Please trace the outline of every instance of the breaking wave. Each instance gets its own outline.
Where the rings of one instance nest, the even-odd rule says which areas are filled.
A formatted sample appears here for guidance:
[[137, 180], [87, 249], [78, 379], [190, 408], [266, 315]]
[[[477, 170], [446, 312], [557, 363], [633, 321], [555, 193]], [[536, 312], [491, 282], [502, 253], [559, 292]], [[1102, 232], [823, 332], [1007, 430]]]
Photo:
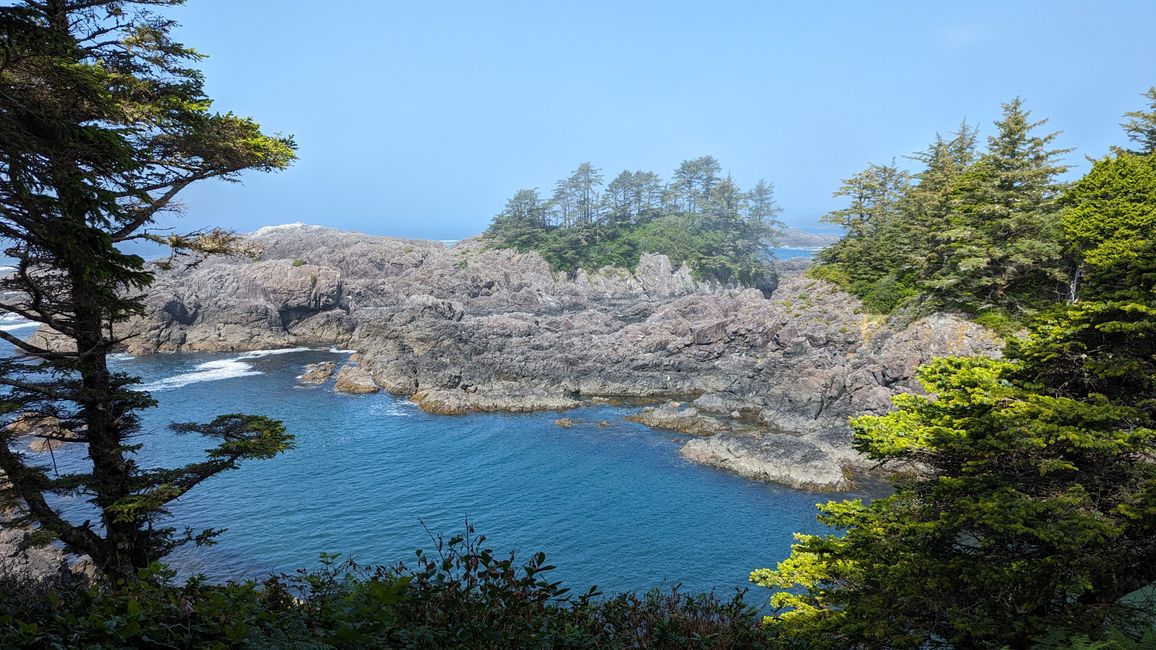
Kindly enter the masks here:
[[28, 328], [37, 327], [40, 323], [33, 322], [13, 313], [7, 313], [0, 317], [0, 330], [7, 332]]
[[267, 350], [250, 351], [241, 355], [237, 359], [254, 359], [277, 355], [311, 351], [311, 348], [303, 347]]
[[262, 350], [247, 352], [229, 359], [211, 361], [197, 365], [192, 370], [142, 385], [140, 389], [152, 392], [177, 389], [195, 383], [208, 382], [264, 374], [245, 361], [277, 355], [311, 351], [310, 347], [297, 347], [284, 349]]
[[207, 382], [263, 374], [238, 358], [206, 362], [196, 366], [191, 371], [179, 374], [142, 385], [141, 390], [153, 392], [177, 389], [194, 383]]

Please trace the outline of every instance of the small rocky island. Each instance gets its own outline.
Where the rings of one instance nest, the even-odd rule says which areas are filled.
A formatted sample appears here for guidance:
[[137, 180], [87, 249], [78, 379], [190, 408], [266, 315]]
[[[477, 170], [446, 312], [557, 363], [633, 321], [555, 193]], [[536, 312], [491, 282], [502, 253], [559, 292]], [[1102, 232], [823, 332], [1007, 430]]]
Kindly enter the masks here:
[[127, 325], [127, 351], [136, 355], [177, 351], [242, 351], [295, 346], [336, 346], [358, 351], [358, 360], [337, 368], [309, 368], [303, 381], [324, 382], [335, 373], [340, 388], [356, 392], [383, 390], [408, 397], [428, 412], [449, 415], [483, 411], [563, 410], [591, 401], [641, 399], [653, 402], [634, 417], [638, 422], [695, 436], [680, 451], [686, 458], [753, 478], [814, 490], [843, 490], [867, 463], [852, 448], [848, 416], [887, 411], [892, 394], [918, 389], [913, 370], [932, 356], [1000, 353], [1001, 341], [981, 327], [954, 315], [936, 315], [902, 325], [865, 314], [856, 298], [798, 272], [784, 271], [774, 291], [725, 287], [696, 280], [686, 267], [674, 268], [664, 255], [644, 255], [634, 271], [612, 268], [572, 274], [553, 272], [538, 254], [488, 248], [483, 240], [469, 239], [448, 247], [442, 242], [396, 239], [293, 224], [263, 228], [249, 237], [262, 252], [256, 260], [215, 257], [191, 267], [160, 271], [147, 299], [147, 313]]

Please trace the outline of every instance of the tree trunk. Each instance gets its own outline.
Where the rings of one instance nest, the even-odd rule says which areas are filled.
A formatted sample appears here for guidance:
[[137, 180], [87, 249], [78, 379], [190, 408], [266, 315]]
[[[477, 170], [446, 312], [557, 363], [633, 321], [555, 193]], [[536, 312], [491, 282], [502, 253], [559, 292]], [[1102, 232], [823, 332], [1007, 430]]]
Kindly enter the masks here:
[[69, 24], [69, 11], [66, 0], [47, 0], [46, 5], [46, 11], [51, 29], [59, 34], [70, 35]]
[[124, 455], [124, 433], [120, 424], [125, 408], [113, 393], [111, 374], [107, 366], [107, 342], [103, 334], [104, 313], [98, 298], [100, 288], [89, 279], [92, 269], [70, 268], [73, 281], [73, 297], [78, 358], [77, 367], [81, 380], [82, 392], [78, 400], [86, 427], [89, 456], [92, 462], [92, 482], [105, 532], [105, 546], [102, 557], [93, 558], [103, 571], [113, 579], [132, 579], [138, 569], [148, 565], [147, 553], [137, 517], [133, 515], [117, 515], [112, 508], [131, 494], [130, 466]]

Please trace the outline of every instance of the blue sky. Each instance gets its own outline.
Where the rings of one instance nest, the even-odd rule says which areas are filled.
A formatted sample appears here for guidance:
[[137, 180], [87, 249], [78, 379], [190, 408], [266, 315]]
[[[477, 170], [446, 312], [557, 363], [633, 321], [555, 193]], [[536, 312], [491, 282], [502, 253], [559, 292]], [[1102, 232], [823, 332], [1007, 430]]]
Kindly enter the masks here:
[[1037, 119], [1047, 117], [1078, 172], [1113, 144], [1122, 144], [1121, 114], [1144, 106], [1140, 93], [1156, 82], [1156, 2], [764, 2], [547, 2], [424, 2], [265, 0], [194, 0], [167, 12], [182, 24], [176, 37], [210, 56], [202, 65], [216, 109], [253, 116], [269, 130], [295, 135], [301, 159], [286, 173], [247, 175], [241, 185], [205, 183], [183, 194], [184, 216], [164, 222], [185, 229], [222, 225], [244, 231], [268, 224], [301, 221], [379, 234], [454, 239], [480, 232], [517, 188], [548, 187], [586, 160], [612, 177], [623, 169], [650, 169], [666, 177], [683, 160], [710, 153], [746, 188], [762, 177], [773, 183], [787, 223], [812, 227], [820, 215], [841, 205], [830, 196], [842, 179], [867, 166], [922, 149], [938, 132], [948, 133], [965, 117], [989, 132], [1003, 102], [1019, 94]]

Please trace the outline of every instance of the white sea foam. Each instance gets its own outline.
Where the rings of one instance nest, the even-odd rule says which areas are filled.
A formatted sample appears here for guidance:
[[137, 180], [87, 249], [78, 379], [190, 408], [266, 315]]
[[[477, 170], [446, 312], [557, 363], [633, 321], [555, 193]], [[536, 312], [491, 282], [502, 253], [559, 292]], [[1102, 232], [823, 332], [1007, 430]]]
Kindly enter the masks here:
[[335, 347], [331, 347], [327, 352], [334, 354], [353, 354], [357, 353], [357, 350], [345, 349], [339, 349]]
[[306, 347], [298, 347], [296, 348], [277, 349], [267, 350], [258, 350], [245, 353], [239, 356], [238, 359], [256, 359], [269, 356], [309, 351], [313, 349]]
[[262, 371], [255, 370], [247, 361], [275, 355], [312, 351], [310, 347], [250, 351], [239, 355], [233, 358], [207, 362], [196, 366], [190, 371], [143, 385], [140, 389], [154, 392], [175, 389], [195, 383], [206, 382], [264, 374]]
[[367, 412], [377, 416], [404, 417], [410, 417], [417, 406], [410, 402], [405, 402], [389, 400], [390, 401], [379, 401], [371, 405]]
[[8, 332], [23, 329], [34, 327], [38, 327], [39, 323], [30, 321], [19, 315], [14, 313], [6, 313], [0, 317], [0, 330]]
[[179, 374], [142, 385], [139, 389], [152, 392], [176, 389], [195, 383], [206, 382], [264, 374], [238, 358], [206, 362], [196, 366], [192, 371]]

